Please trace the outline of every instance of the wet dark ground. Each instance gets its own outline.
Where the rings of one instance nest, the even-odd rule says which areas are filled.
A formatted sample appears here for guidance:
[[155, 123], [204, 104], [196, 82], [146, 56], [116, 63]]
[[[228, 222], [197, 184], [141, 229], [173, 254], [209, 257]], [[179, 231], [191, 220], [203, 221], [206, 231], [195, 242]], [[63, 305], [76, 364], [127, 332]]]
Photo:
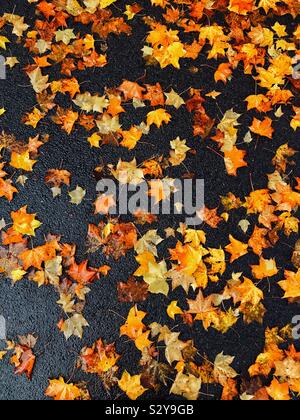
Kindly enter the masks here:
[[[128, 279], [137, 267], [132, 252], [117, 263], [110, 261], [112, 268], [109, 276], [92, 286], [92, 292], [88, 295], [85, 316], [91, 326], [85, 330], [83, 341], [73, 338], [67, 342], [55, 325], [63, 315], [57, 304], [58, 296], [51, 287], [39, 287], [27, 281], [23, 281], [12, 287], [10, 281], [0, 280], [0, 313], [7, 319], [7, 334], [10, 339], [29, 333], [35, 333], [39, 338], [37, 349], [38, 357], [31, 383], [24, 377], [16, 376], [7, 361], [0, 363], [0, 400], [42, 400], [49, 379], [62, 376], [75, 382], [86, 380], [93, 399], [107, 399], [119, 397], [121, 392], [117, 389], [108, 396], [97, 377], [84, 374], [74, 368], [78, 354], [84, 345], [90, 345], [100, 337], [109, 342], [118, 341], [117, 352], [123, 355], [120, 363], [121, 369], [127, 369], [132, 374], [138, 371], [139, 354], [131, 343], [118, 338], [119, 328], [132, 305], [117, 302], [117, 283]], [[134, 154], [108, 145], [98, 149], [91, 149], [86, 140], [87, 134], [82, 130], [77, 130], [69, 137], [48, 119], [39, 125], [39, 132], [50, 134], [50, 140], [43, 148], [37, 164], [26, 185], [10, 204], [1, 198], [0, 205], [0, 219], [9, 220], [9, 213], [27, 204], [30, 212], [35, 212], [43, 223], [34, 245], [43, 241], [44, 235], [50, 232], [62, 235], [62, 241], [78, 244], [78, 260], [86, 259], [85, 241], [88, 223], [95, 221], [91, 205], [96, 196], [96, 181], [93, 176], [93, 169], [101, 163], [117, 163], [120, 157], [124, 160], [132, 159]], [[190, 115], [182, 108], [174, 117], [170, 125], [151, 132], [149, 146], [139, 145], [135, 150], [136, 159], [141, 162], [152, 156], [169, 152], [169, 142], [178, 136], [188, 139], [189, 146], [197, 150], [197, 156], [192, 156], [185, 162], [188, 169], [206, 180], [206, 205], [213, 208], [219, 205], [219, 197], [230, 191], [242, 198], [251, 192], [251, 174], [255, 189], [266, 188], [266, 174], [274, 171], [271, 161], [277, 148], [286, 141], [297, 150], [299, 141], [286, 120], [273, 123], [276, 129], [273, 141], [261, 140], [257, 148], [252, 144], [247, 146], [249, 167], [239, 171], [239, 177], [228, 177], [225, 172], [223, 160], [206, 148], [207, 142], [201, 142], [192, 136]], [[194, 339], [197, 348], [212, 361], [219, 352], [236, 356], [233, 366], [243, 376], [264, 347], [264, 331], [267, 326], [285, 326], [300, 309], [281, 299], [282, 293], [276, 283], [279, 278], [272, 281], [270, 288], [268, 283], [261, 285], [266, 295], [265, 304], [267, 311], [264, 325], [252, 324], [248, 327], [241, 321], [224, 336], [212, 330], [205, 332], [199, 323], [192, 328], [179, 326], [183, 339]], [[236, 70], [233, 80], [224, 87], [215, 85], [212, 71], [204, 67], [195, 75], [189, 72], [189, 66], [205, 64], [205, 55], [196, 63], [184, 62], [180, 71], [170, 67], [164, 70], [151, 67], [146, 70], [145, 83], [160, 83], [166, 92], [172, 88], [180, 93], [191, 87], [203, 89], [205, 93], [220, 89], [224, 92], [216, 107], [215, 102], [208, 99], [206, 108], [212, 117], [220, 118], [225, 111], [232, 108], [241, 113], [246, 111], [244, 99], [255, 91], [255, 84], [252, 78], [244, 75], [241, 68]], [[86, 90], [102, 92], [104, 87], [119, 86], [124, 79], [135, 81], [144, 77], [145, 71], [144, 62], [140, 51], [145, 37], [146, 28], [139, 20], [133, 27], [133, 36], [110, 37], [108, 54], [109, 66], [78, 75]], [[0, 129], [13, 133], [19, 138], [25, 139], [37, 133], [20, 122], [22, 116], [34, 106], [36, 101], [27, 77], [19, 66], [18, 70], [8, 71], [8, 79], [0, 82], [0, 105], [7, 109], [7, 114], [1, 118]], [[70, 204], [66, 193], [53, 201], [51, 192], [43, 180], [48, 169], [61, 167], [72, 172], [72, 187], [79, 185], [87, 190], [87, 196], [83, 204], [77, 207]], [[174, 327], [165, 314], [165, 309], [170, 301], [180, 297], [180, 292], [176, 291], [168, 298], [152, 295], [140, 308], [148, 312], [147, 323], [155, 321]], [[213, 247], [226, 246], [229, 233], [242, 240], [244, 236], [237, 227], [242, 215], [236, 214], [219, 230], [206, 229], [208, 236], [208, 245]], [[269, 254], [275, 256], [279, 267], [293, 269], [290, 260], [295, 237], [290, 237]], [[0, 12], [9, 11], [26, 17], [26, 22], [32, 26], [34, 16], [32, 6], [15, 0], [8, 5], [1, 1]], [[228, 279], [231, 272], [243, 271], [246, 276], [251, 276], [250, 265], [258, 261], [250, 254], [227, 268]], [[8, 47], [24, 66], [32, 62], [25, 49], [15, 43]], [[124, 125], [140, 121], [143, 111], [126, 113]], [[157, 226], [162, 234], [164, 228], [175, 225], [179, 220], [164, 217]], [[106, 262], [105, 257], [98, 253], [89, 257], [91, 264], [100, 265]], [[252, 113], [242, 117], [242, 139], [252, 119]], [[158, 248], [160, 257], [168, 257], [167, 248], [175, 244], [171, 240]], [[146, 392], [144, 398], [170, 399], [166, 390], [162, 390], [157, 397]], [[290, 18], [280, 18], [293, 30], [294, 24]], [[206, 390], [219, 398], [220, 389], [213, 388]], [[208, 292], [222, 290], [223, 283], [212, 287]], [[295, 176], [300, 176], [299, 164], [294, 170]], [[168, 174], [174, 176], [181, 175], [175, 169]], [[60, 77], [53, 71], [53, 79]]]

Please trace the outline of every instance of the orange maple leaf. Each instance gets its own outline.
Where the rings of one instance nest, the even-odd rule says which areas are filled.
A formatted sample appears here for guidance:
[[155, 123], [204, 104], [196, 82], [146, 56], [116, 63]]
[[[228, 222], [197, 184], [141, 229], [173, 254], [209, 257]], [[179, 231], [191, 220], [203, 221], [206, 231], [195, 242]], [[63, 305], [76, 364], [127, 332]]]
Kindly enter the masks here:
[[19, 257], [23, 264], [24, 269], [27, 270], [31, 267], [34, 267], [40, 270], [42, 267], [42, 263], [54, 259], [56, 256], [56, 251], [60, 250], [60, 247], [57, 241], [53, 241], [41, 246], [37, 247], [30, 250], [26, 250], [21, 253]]
[[270, 386], [266, 388], [269, 395], [273, 400], [284, 401], [290, 400], [291, 398], [289, 392], [289, 384], [285, 382], [286, 383], [281, 383], [275, 378], [274, 378]]
[[65, 383], [64, 379], [62, 377], [58, 380], [51, 380], [49, 381], [49, 385], [45, 393], [46, 396], [49, 397], [54, 398], [54, 400], [59, 401], [72, 401], [77, 399], [81, 396], [80, 390], [78, 387], [71, 383]]
[[230, 261], [231, 263], [240, 258], [248, 253], [248, 244], [243, 243], [237, 240], [231, 235], [229, 236], [230, 242], [230, 244], [225, 247], [226, 251], [231, 254], [231, 258]]
[[13, 197], [15, 193], [18, 193], [18, 190], [13, 186], [11, 181], [9, 180], [3, 180], [1, 177], [0, 179], [0, 197], [5, 197], [8, 201], [12, 201]]
[[268, 277], [272, 277], [278, 274], [279, 271], [276, 265], [276, 263], [275, 259], [271, 259], [267, 260], [262, 257], [261, 256], [259, 266], [251, 266], [253, 275], [254, 275], [256, 279], [261, 280]]
[[36, 221], [36, 214], [28, 214], [27, 211], [27, 206], [22, 207], [22, 208], [15, 212], [11, 212], [11, 217], [13, 221], [13, 228], [15, 232], [20, 233], [24, 235], [35, 236], [35, 230], [42, 225], [41, 224], [37, 219]]
[[130, 150], [134, 149], [141, 138], [142, 138], [143, 134], [142, 130], [138, 128], [133, 126], [129, 131], [122, 131], [122, 135], [123, 139], [121, 143], [120, 142], [121, 146], [128, 148]]
[[84, 260], [79, 266], [76, 262], [73, 263], [67, 273], [74, 280], [80, 284], [87, 284], [92, 283], [95, 278], [98, 272], [94, 269], [88, 268], [88, 260]]
[[243, 167], [247, 167], [248, 165], [246, 161], [244, 159], [246, 155], [246, 151], [238, 149], [239, 148], [235, 147], [230, 151], [225, 151], [225, 158], [224, 158], [227, 171], [229, 175], [233, 176], [237, 176], [237, 170]]
[[262, 121], [256, 118], [254, 118], [252, 125], [251, 124], [250, 129], [253, 133], [272, 139], [274, 131], [274, 129], [272, 126], [272, 120], [267, 117]]
[[123, 93], [125, 100], [136, 99], [143, 99], [143, 95], [145, 90], [146, 89], [142, 87], [137, 83], [128, 81], [124, 81], [120, 87], [119, 86], [119, 90]]
[[168, 124], [171, 120], [171, 116], [166, 110], [161, 108], [154, 111], [151, 111], [147, 116], [147, 125], [150, 126], [154, 124], [159, 128], [161, 127], [163, 123], [164, 123]]
[[229, 78], [232, 74], [232, 65], [229, 63], [224, 63], [220, 64], [216, 72], [215, 73], [214, 78], [216, 82], [221, 81], [226, 84]]

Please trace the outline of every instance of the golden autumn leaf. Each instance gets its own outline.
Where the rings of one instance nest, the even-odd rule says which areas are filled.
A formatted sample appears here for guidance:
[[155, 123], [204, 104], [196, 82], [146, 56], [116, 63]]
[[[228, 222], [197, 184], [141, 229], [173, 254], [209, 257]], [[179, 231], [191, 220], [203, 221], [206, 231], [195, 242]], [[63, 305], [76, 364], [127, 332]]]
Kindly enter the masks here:
[[266, 388], [269, 395], [273, 400], [280, 401], [286, 401], [291, 399], [290, 395], [289, 394], [289, 387], [288, 383], [280, 383], [275, 377], [270, 385], [271, 386]]
[[225, 151], [225, 156], [224, 158], [227, 171], [229, 175], [236, 176], [237, 174], [237, 170], [241, 168], [246, 167], [248, 166], [247, 162], [244, 159], [246, 155], [246, 153], [244, 150], [240, 150], [235, 147], [230, 151]]
[[109, 6], [118, 0], [100, 0], [100, 7], [103, 9]]
[[214, 78], [216, 82], [221, 81], [226, 84], [228, 80], [232, 74], [231, 64], [229, 63], [224, 63], [220, 65], [215, 73]]
[[65, 383], [64, 379], [61, 377], [60, 379], [56, 380], [51, 380], [49, 381], [49, 385], [45, 393], [46, 396], [52, 398], [57, 401], [71, 401], [75, 400], [79, 398], [81, 394], [79, 388], [73, 384], [71, 384]]
[[229, 378], [233, 379], [234, 378], [238, 376], [238, 374], [231, 366], [235, 358], [231, 356], [227, 355], [226, 354], [225, 356], [223, 352], [219, 354], [218, 354], [215, 360], [214, 365], [214, 376], [217, 382], [224, 386]]
[[38, 162], [35, 160], [30, 159], [30, 155], [28, 151], [23, 152], [25, 153], [19, 154], [15, 152], [12, 153], [10, 165], [15, 168], [18, 169], [22, 169], [26, 171], [31, 171], [33, 170], [33, 166]]
[[241, 242], [236, 239], [231, 235], [229, 236], [230, 244], [225, 247], [226, 251], [231, 254], [231, 258], [230, 261], [231, 263], [240, 258], [248, 253], [248, 244], [245, 244]]
[[12, 211], [11, 215], [13, 222], [13, 227], [14, 231], [20, 233], [24, 235], [35, 236], [35, 230], [39, 228], [41, 226], [41, 222], [35, 219], [36, 215], [37, 214], [28, 214], [27, 211], [27, 206], [26, 206], [13, 213]]
[[227, 292], [233, 299], [235, 303], [239, 302], [243, 304], [251, 303], [252, 305], [257, 306], [261, 301], [264, 297], [263, 291], [256, 287], [254, 283], [249, 279], [245, 277], [243, 283], [239, 282], [228, 290]]
[[266, 117], [263, 121], [259, 120], [256, 118], [254, 118], [252, 125], [251, 124], [250, 129], [253, 133], [272, 139], [274, 131], [272, 127], [272, 121], [270, 118]]
[[147, 125], [150, 126], [154, 124], [155, 125], [159, 128], [161, 127], [163, 123], [169, 124], [168, 123], [170, 122], [171, 118], [171, 116], [166, 110], [162, 109], [157, 109], [159, 110], [151, 111], [147, 116]]
[[175, 319], [175, 315], [182, 314], [183, 314], [183, 311], [177, 306], [178, 302], [176, 301], [172, 301], [170, 305], [169, 305], [167, 309], [167, 313], [170, 318], [174, 320]]
[[279, 271], [276, 265], [276, 263], [275, 259], [273, 259], [267, 260], [262, 257], [261, 256], [260, 261], [258, 266], [252, 266], [252, 272], [256, 279], [261, 280], [268, 277], [272, 277], [278, 274]]
[[49, 82], [48, 84], [49, 76], [43, 76], [42, 73], [41, 69], [38, 67], [36, 69], [29, 73], [27, 73], [29, 77], [34, 90], [37, 93], [41, 93], [49, 87], [50, 86]]
[[284, 290], [285, 293], [284, 298], [298, 298], [300, 295], [300, 268], [297, 273], [292, 272], [287, 270], [285, 272], [285, 280], [283, 280], [278, 283], [280, 287]]
[[7, 180], [7, 181], [0, 178], [0, 197], [5, 197], [8, 201], [12, 201], [14, 194], [18, 192], [18, 190], [12, 185], [11, 181]]
[[173, 385], [170, 391], [170, 393], [172, 393], [176, 395], [182, 396], [188, 400], [197, 400], [198, 398], [202, 383], [201, 378], [198, 378], [193, 375], [190, 374], [186, 375], [181, 372], [179, 372], [176, 377]]
[[128, 131], [122, 131], [122, 135], [123, 139], [121, 143], [120, 144], [130, 150], [134, 149], [139, 141], [142, 137], [143, 133], [142, 130], [141, 130], [136, 127], [130, 127], [132, 128]]
[[120, 334], [121, 336], [125, 335], [134, 340], [136, 346], [141, 352], [145, 348], [150, 346], [151, 342], [148, 338], [151, 331], [145, 331], [146, 327], [142, 321], [147, 314], [143, 311], [139, 311], [135, 305], [130, 311], [127, 318], [126, 322], [120, 329]]
[[141, 375], [137, 375], [131, 376], [127, 371], [123, 371], [122, 377], [119, 381], [118, 384], [122, 391], [124, 391], [128, 397], [132, 400], [136, 400], [147, 391], [141, 384]]

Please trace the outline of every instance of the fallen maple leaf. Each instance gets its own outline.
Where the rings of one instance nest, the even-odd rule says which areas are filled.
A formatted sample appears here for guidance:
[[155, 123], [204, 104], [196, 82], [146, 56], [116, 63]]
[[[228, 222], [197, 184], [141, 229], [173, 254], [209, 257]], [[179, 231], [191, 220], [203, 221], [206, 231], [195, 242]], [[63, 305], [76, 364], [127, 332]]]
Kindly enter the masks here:
[[88, 327], [89, 325], [85, 318], [84, 318], [82, 314], [74, 314], [74, 315], [62, 323], [60, 329], [64, 334], [67, 341], [71, 336], [79, 337], [77, 338], [82, 339], [83, 335], [83, 331], [84, 327]]
[[161, 127], [163, 123], [164, 123], [168, 124], [171, 120], [171, 116], [166, 110], [162, 109], [157, 109], [159, 110], [151, 111], [147, 116], [147, 125], [150, 126], [154, 124], [159, 128]]
[[247, 162], [244, 159], [246, 155], [246, 153], [244, 150], [240, 150], [235, 147], [230, 151], [225, 151], [225, 158], [224, 158], [227, 171], [229, 175], [236, 176], [237, 174], [237, 170], [241, 168], [246, 167], [248, 166]]
[[259, 266], [252, 266], [252, 272], [256, 279], [261, 280], [267, 277], [272, 277], [277, 275], [279, 271], [276, 265], [276, 263], [275, 259], [273, 259], [267, 260], [262, 257], [261, 256]]
[[298, 298], [300, 295], [300, 268], [297, 273], [292, 272], [287, 270], [285, 272], [285, 280], [281, 281], [278, 283], [279, 285], [285, 292], [284, 298]]
[[123, 139], [121, 143], [120, 142], [121, 146], [125, 147], [130, 150], [134, 149], [139, 141], [142, 137], [143, 133], [142, 130], [141, 130], [136, 127], [130, 127], [132, 128], [128, 131], [122, 131], [122, 135]]
[[248, 244], [245, 244], [241, 242], [236, 239], [231, 235], [229, 236], [230, 242], [230, 244], [225, 247], [226, 251], [231, 254], [231, 258], [230, 261], [231, 263], [240, 258], [248, 253]]
[[224, 63], [220, 65], [215, 73], [214, 78], [216, 82], [221, 81], [226, 84], [228, 80], [232, 74], [231, 64], [229, 63]]
[[8, 201], [12, 201], [13, 199], [14, 194], [18, 192], [18, 191], [12, 184], [10, 180], [3, 180], [1, 177], [0, 180], [0, 197], [5, 197]]
[[122, 377], [119, 381], [118, 384], [122, 391], [124, 391], [128, 397], [132, 400], [136, 400], [137, 399], [147, 391], [141, 384], [141, 375], [137, 375], [131, 376], [127, 371], [123, 371]]
[[46, 396], [52, 398], [56, 401], [72, 401], [80, 398], [81, 392], [80, 394], [80, 390], [78, 387], [71, 383], [70, 384], [66, 383], [62, 377], [61, 377], [57, 380], [49, 380], [49, 385], [45, 393]]
[[291, 399], [290, 395], [289, 394], [289, 387], [288, 383], [282, 383], [282, 384], [275, 378], [274, 378], [270, 386], [266, 388], [267, 391], [270, 396], [273, 400], [280, 401], [286, 401]]
[[48, 83], [49, 77], [48, 75], [44, 76], [42, 74], [41, 70], [38, 66], [36, 69], [31, 72], [27, 73], [29, 77], [34, 90], [37, 93], [41, 93], [47, 89], [50, 85], [50, 83]]
[[18, 210], [19, 211], [13, 212], [11, 213], [11, 217], [13, 221], [13, 229], [15, 232], [20, 233], [24, 235], [35, 236], [35, 230], [41, 226], [41, 223], [37, 220], [35, 219], [36, 215], [37, 214], [28, 214], [27, 211], [27, 206], [25, 206]]
[[30, 156], [29, 151], [25, 151], [25, 152], [21, 154], [14, 152], [12, 152], [10, 165], [15, 168], [18, 169], [22, 169], [26, 171], [31, 171], [33, 170], [33, 166], [38, 162], [35, 160], [30, 159]]
[[225, 356], [223, 352], [219, 354], [218, 354], [215, 360], [214, 365], [214, 376], [217, 382], [224, 386], [226, 385], [228, 378], [232, 379], [238, 376], [237, 372], [230, 366], [233, 362], [235, 358], [230, 356], [226, 355]]
[[120, 91], [124, 94], [125, 100], [129, 100], [134, 98], [141, 99], [143, 98], [143, 94], [145, 90], [146, 89], [142, 87], [138, 84], [134, 82], [126, 81], [125, 80], [119, 88]]
[[84, 348], [81, 352], [80, 357], [80, 361], [81, 367], [84, 372], [91, 373], [96, 373], [100, 375], [107, 372], [115, 366], [120, 357], [116, 352], [114, 344], [107, 345], [103, 342], [101, 338], [90, 348]]
[[250, 129], [253, 133], [272, 139], [274, 131], [272, 127], [272, 121], [270, 118], [266, 117], [263, 121], [259, 120], [256, 118], [254, 118], [252, 125], [251, 127], [250, 125]]
[[186, 375], [181, 372], [179, 372], [176, 377], [174, 382], [171, 388], [170, 393], [172, 393], [176, 395], [182, 396], [189, 400], [194, 400], [194, 401], [198, 399], [202, 383], [201, 378], [198, 378], [193, 375], [190, 374]]
[[84, 285], [87, 284], [94, 282], [93, 281], [96, 277], [97, 273], [95, 269], [92, 269], [88, 268], [88, 260], [86, 260], [79, 264], [79, 265], [75, 262], [71, 265], [68, 271], [68, 275], [75, 281], [79, 283]]

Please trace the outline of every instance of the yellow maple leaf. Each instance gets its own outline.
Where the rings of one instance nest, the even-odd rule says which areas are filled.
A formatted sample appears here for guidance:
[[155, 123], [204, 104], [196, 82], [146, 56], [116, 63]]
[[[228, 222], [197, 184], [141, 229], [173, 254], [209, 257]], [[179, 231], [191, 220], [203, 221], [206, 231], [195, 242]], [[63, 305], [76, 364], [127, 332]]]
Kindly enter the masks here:
[[126, 322], [122, 327], [121, 325], [120, 332], [121, 336], [126, 335], [130, 338], [135, 340], [137, 338], [144, 333], [145, 326], [142, 321], [146, 315], [146, 313], [142, 311], [139, 311], [135, 305], [130, 311], [127, 318]]
[[275, 9], [276, 11], [277, 7], [276, 4], [279, 3], [279, 0], [260, 0], [259, 4], [258, 5], [259, 8], [263, 8], [266, 14], [267, 13], [268, 13], [270, 9]]
[[296, 298], [300, 297], [300, 268], [297, 273], [295, 273], [291, 271], [285, 271], [285, 277], [286, 279], [281, 281], [278, 283], [279, 285], [285, 292], [284, 298]]
[[155, 256], [151, 253], [147, 251], [145, 251], [136, 257], [136, 261], [140, 264], [140, 266], [136, 271], [134, 274], [135, 276], [140, 277], [146, 274], [149, 270], [149, 263], [155, 263]]
[[197, 400], [199, 396], [199, 393], [201, 388], [202, 380], [191, 374], [186, 375], [182, 372], [179, 372], [175, 379], [175, 380], [170, 391], [170, 393], [172, 393], [176, 395], [182, 396], [189, 400]]
[[99, 134], [95, 133], [93, 134], [88, 138], [88, 142], [90, 143], [91, 147], [99, 148], [100, 146], [101, 136]]
[[282, 383], [282, 384], [275, 378], [274, 378], [270, 386], [266, 388], [267, 391], [270, 396], [273, 400], [280, 401], [286, 401], [291, 399], [290, 395], [289, 394], [289, 384], [287, 383]]
[[16, 169], [20, 169], [31, 172], [33, 170], [33, 166], [38, 162], [35, 160], [30, 159], [30, 156], [29, 151], [26, 151], [20, 154], [16, 152], [12, 152], [10, 165]]
[[14, 270], [13, 270], [10, 275], [10, 278], [14, 281], [12, 282], [17, 282], [21, 280], [22, 280], [26, 273], [27, 272], [19, 268]]
[[178, 301], [172, 301], [170, 305], [169, 305], [167, 309], [167, 313], [170, 318], [174, 320], [175, 319], [175, 315], [182, 314], [183, 314], [183, 312], [178, 306]]
[[72, 384], [67, 384], [61, 376], [58, 380], [50, 380], [49, 382], [49, 386], [46, 391], [45, 395], [52, 398], [57, 401], [71, 401], [75, 400], [79, 398], [81, 394], [79, 388], [71, 383]]
[[145, 393], [148, 390], [141, 385], [141, 375], [136, 375], [132, 376], [126, 371], [124, 371], [122, 377], [118, 382], [118, 384], [121, 390], [125, 392], [128, 397], [132, 400], [135, 400]]
[[41, 222], [35, 219], [36, 215], [37, 214], [28, 214], [27, 211], [27, 206], [25, 206], [15, 212], [11, 212], [11, 217], [13, 221], [13, 230], [24, 235], [35, 236], [35, 230], [41, 226]]
[[100, 6], [102, 9], [106, 8], [117, 1], [118, 0], [100, 0]]
[[185, 57], [186, 53], [184, 46], [181, 42], [175, 42], [168, 46], [169, 47], [164, 47], [157, 50], [154, 50], [154, 56], [159, 62], [162, 68], [164, 68], [172, 64], [175, 68], [180, 69], [180, 65], [179, 60], [184, 57]]
[[166, 297], [169, 291], [169, 287], [167, 282], [166, 275], [168, 271], [167, 266], [165, 261], [161, 261], [160, 263], [154, 262], [149, 262], [149, 269], [147, 273], [145, 273], [143, 277], [145, 282], [149, 285], [149, 290], [151, 293], [158, 294], [163, 293]]
[[258, 288], [255, 285], [251, 280], [245, 277], [244, 282], [232, 287], [229, 292], [229, 294], [233, 297], [234, 303], [241, 302], [241, 304], [245, 304], [250, 303], [255, 306], [257, 306], [264, 297], [264, 295], [262, 291]]
[[278, 274], [278, 268], [277, 268], [275, 259], [272, 259], [268, 260], [261, 257], [260, 262], [258, 266], [251, 266], [253, 275], [254, 275], [256, 279], [261, 280], [268, 277], [272, 277]]
[[169, 124], [167, 123], [169, 123], [171, 119], [171, 115], [164, 109], [158, 109], [147, 114], [147, 125], [150, 126], [154, 124], [159, 128], [161, 127], [163, 123]]
[[36, 128], [41, 119], [44, 118], [45, 114], [37, 108], [35, 107], [33, 111], [31, 113], [27, 114], [25, 118], [24, 117], [25, 125], [31, 126], [34, 128]]
[[7, 50], [6, 49], [6, 44], [11, 42], [4, 36], [0, 36], [0, 48]]
[[144, 173], [142, 169], [137, 166], [137, 162], [135, 158], [132, 162], [127, 162], [120, 160], [115, 170], [112, 170], [112, 173], [115, 178], [122, 184], [128, 184], [137, 185], [143, 182], [144, 177]]
[[142, 352], [147, 348], [151, 346], [152, 342], [150, 341], [148, 337], [149, 337], [151, 331], [146, 331], [135, 339], [135, 344], [138, 350], [139, 350]]
[[139, 128], [135, 127], [131, 127], [129, 131], [122, 131], [123, 140], [122, 141], [120, 144], [130, 150], [134, 149], [139, 141], [142, 137], [143, 133]]

